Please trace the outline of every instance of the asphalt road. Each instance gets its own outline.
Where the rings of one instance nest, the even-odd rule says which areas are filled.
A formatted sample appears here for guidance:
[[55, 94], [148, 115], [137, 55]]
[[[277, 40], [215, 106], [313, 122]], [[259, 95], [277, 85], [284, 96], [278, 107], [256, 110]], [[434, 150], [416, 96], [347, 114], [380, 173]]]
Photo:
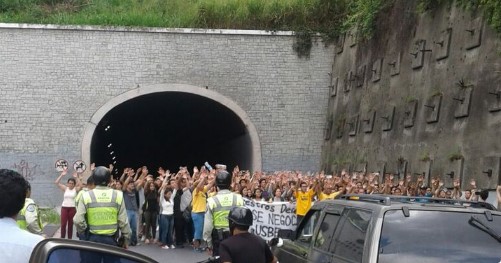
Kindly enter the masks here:
[[192, 263], [197, 262], [208, 259], [209, 255], [205, 253], [194, 252], [191, 247], [180, 248], [170, 249], [166, 250], [161, 248], [157, 245], [140, 243], [142, 244], [139, 246], [129, 247], [129, 250], [142, 254], [151, 258], [161, 263]]
[[[158, 245], [150, 244], [145, 244], [141, 241], [139, 246], [129, 247], [129, 250], [142, 254], [151, 258], [161, 263], [193, 263], [208, 259], [210, 257], [206, 252], [202, 253], [194, 252], [191, 246], [185, 246], [185, 248], [179, 248], [164, 250], [166, 249], [161, 249]], [[55, 231], [48, 229], [51, 231], [51, 236], [58, 238], [60, 237], [60, 228], [56, 228], [58, 229], [52, 234]], [[75, 234], [74, 234], [72, 239], [78, 240]], [[75, 227], [72, 233], [76, 233]]]

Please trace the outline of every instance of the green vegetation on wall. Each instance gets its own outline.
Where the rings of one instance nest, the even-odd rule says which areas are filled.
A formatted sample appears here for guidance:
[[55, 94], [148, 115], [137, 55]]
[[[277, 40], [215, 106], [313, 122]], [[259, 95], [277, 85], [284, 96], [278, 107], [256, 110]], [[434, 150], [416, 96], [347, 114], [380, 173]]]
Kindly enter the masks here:
[[[379, 15], [384, 13], [385, 8], [392, 6], [395, 0], [170, 0], [166, 1], [162, 0], [0, 0], [0, 22], [48, 24], [125, 26], [183, 28], [251, 29], [275, 31], [280, 30], [290, 30], [299, 32], [294, 48], [300, 56], [308, 56], [311, 45], [311, 36], [318, 33], [326, 40], [331, 40], [352, 28], [356, 28], [359, 39], [369, 39], [376, 28], [376, 21]], [[483, 10], [485, 18], [496, 31], [501, 33], [501, 0], [455, 0], [456, 4], [468, 10], [476, 11]], [[418, 0], [418, 10], [425, 11], [447, 3], [453, 4], [454, 0]]]
[[331, 37], [337, 36], [348, 28], [358, 25], [363, 36], [367, 36], [374, 28], [374, 20], [384, 2], [389, 4], [394, 0], [240, 0], [171, 0], [167, 1], [159, 0], [0, 0], [0, 21], [5, 22], [28, 23], [130, 26], [202, 28], [244, 29], [279, 30], [291, 30], [303, 32], [316, 32]]
[[429, 10], [448, 3], [450, 4], [454, 2], [458, 6], [470, 11], [475, 12], [479, 11], [483, 12], [483, 15], [486, 20], [496, 31], [496, 32], [501, 33], [501, 1], [499, 0], [441, 0], [419, 0], [418, 5], [418, 10], [422, 12]]

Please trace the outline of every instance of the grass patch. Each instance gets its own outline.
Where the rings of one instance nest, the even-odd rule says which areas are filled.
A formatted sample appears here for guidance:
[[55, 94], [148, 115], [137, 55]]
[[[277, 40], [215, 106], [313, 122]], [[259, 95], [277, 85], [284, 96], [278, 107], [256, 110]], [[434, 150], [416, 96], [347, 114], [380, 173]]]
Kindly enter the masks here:
[[39, 208], [40, 217], [43, 225], [52, 224], [56, 224], [56, 225], [60, 224], [60, 216], [58, 212], [53, 208]]
[[383, 4], [393, 2], [393, 0], [244, 0], [87, 0], [0, 0], [0, 18], [2, 22], [100, 25], [129, 26], [209, 28], [236, 29], [289, 30], [304, 32], [318, 32], [330, 37], [335, 37], [342, 33], [348, 28], [359, 25], [363, 32], [368, 32], [374, 28], [374, 20]]
[[394, 0], [239, 0], [89, 0], [0, 0], [0, 22], [77, 25], [126, 26], [145, 27], [235, 29], [268, 30], [270, 31], [287, 30], [298, 32], [296, 43], [294, 47], [299, 56], [308, 57], [313, 33], [318, 33], [326, 41], [331, 41], [353, 27], [357, 27], [361, 38], [369, 38], [375, 26], [375, 20], [384, 3], [393, 3]]

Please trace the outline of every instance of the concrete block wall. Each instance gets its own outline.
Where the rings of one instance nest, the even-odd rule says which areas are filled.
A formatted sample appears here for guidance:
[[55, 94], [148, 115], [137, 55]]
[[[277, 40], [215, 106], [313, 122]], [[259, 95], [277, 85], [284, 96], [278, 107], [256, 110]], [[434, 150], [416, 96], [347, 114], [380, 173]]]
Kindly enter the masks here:
[[52, 183], [57, 175], [54, 166], [55, 160], [62, 158], [72, 163], [81, 158], [83, 127], [101, 106], [114, 97], [137, 87], [165, 83], [187, 84], [209, 88], [235, 101], [247, 114], [257, 128], [262, 150], [263, 170], [297, 169], [314, 171], [319, 169], [324, 125], [326, 118], [331, 68], [334, 54], [334, 47], [324, 45], [320, 40], [314, 44], [309, 59], [299, 58], [292, 47], [296, 38], [289, 32], [278, 32], [176, 29], [144, 29], [39, 25], [0, 24], [0, 132], [0, 167], [16, 169], [25, 172], [35, 189], [33, 195], [43, 205], [59, 205], [63, 196]]

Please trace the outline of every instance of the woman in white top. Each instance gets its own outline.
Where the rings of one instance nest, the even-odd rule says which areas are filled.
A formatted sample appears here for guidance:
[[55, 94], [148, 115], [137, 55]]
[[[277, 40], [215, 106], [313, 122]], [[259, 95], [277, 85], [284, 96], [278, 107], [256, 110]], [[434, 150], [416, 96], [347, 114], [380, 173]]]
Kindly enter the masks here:
[[161, 248], [165, 249], [174, 248], [172, 237], [174, 221], [174, 201], [173, 199], [174, 197], [172, 188], [163, 186], [161, 189], [160, 200], [160, 206], [161, 208], [159, 224], [159, 241], [162, 245], [161, 244]]
[[73, 175], [74, 178], [69, 178], [66, 185], [60, 183], [62, 177], [67, 174], [67, 169], [64, 169], [56, 180], [55, 183], [64, 193], [61, 211], [61, 238], [66, 238], [66, 230], [68, 234], [68, 239], [72, 239], [73, 229], [73, 218], [76, 212], [75, 198], [77, 194], [81, 188], [81, 182], [76, 171]]

